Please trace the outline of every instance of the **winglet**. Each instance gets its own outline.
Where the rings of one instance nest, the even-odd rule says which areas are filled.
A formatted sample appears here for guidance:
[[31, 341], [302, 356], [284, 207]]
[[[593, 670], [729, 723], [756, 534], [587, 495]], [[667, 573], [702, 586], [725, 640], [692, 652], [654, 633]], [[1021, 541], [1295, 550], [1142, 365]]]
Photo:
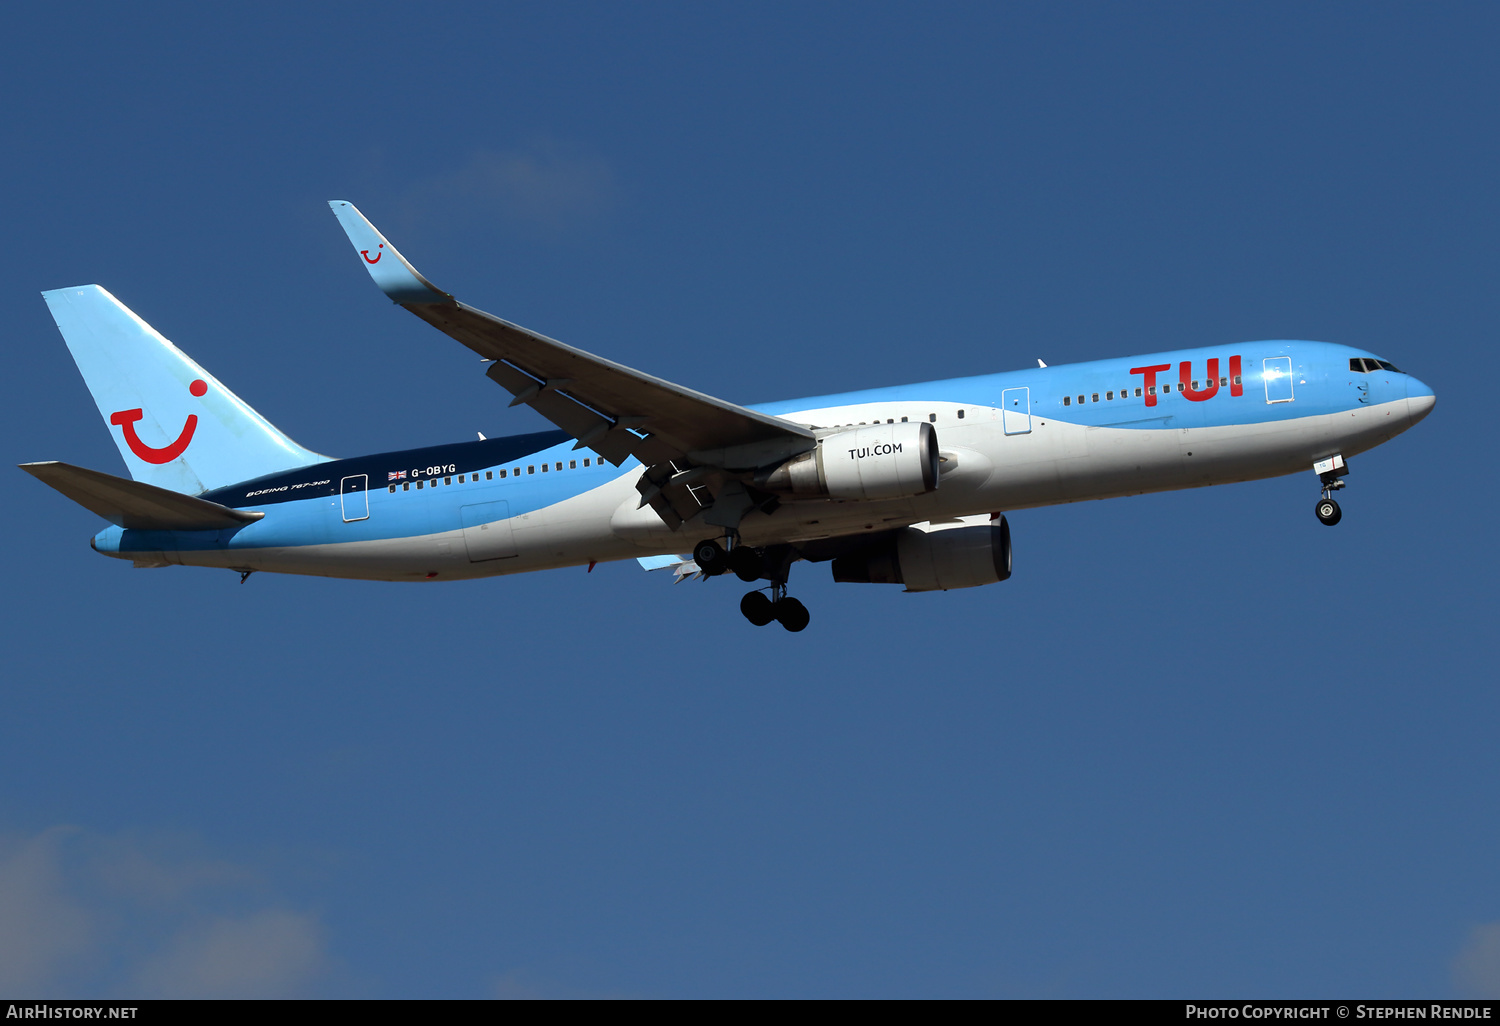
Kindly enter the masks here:
[[395, 302], [402, 305], [444, 303], [452, 303], [453, 297], [435, 287], [411, 265], [353, 204], [342, 200], [330, 200], [329, 205], [376, 284]]

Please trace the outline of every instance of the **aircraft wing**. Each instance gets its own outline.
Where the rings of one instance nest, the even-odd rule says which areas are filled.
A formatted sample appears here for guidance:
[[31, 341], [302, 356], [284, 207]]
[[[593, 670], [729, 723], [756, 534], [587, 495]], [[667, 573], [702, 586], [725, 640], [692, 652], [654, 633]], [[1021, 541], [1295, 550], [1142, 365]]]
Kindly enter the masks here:
[[593, 355], [456, 301], [422, 276], [352, 204], [337, 199], [329, 204], [374, 280], [391, 299], [492, 362], [486, 374], [514, 396], [511, 405], [525, 403], [578, 440], [575, 448], [589, 447], [617, 466], [632, 455], [647, 467], [671, 462], [732, 470], [747, 470], [783, 460], [814, 448], [815, 436], [807, 427], [741, 407]]

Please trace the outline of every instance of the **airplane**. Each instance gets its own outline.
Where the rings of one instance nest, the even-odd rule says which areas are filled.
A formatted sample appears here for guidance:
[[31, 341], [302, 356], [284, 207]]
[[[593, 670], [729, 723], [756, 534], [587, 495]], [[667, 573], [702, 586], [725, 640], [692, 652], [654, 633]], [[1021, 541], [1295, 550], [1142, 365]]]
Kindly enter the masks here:
[[910, 592], [968, 588], [1005, 581], [1012, 573], [1011, 535], [1004, 511], [1260, 479], [1312, 469], [1319, 476], [1318, 520], [1335, 526], [1350, 459], [1406, 431], [1434, 409], [1434, 390], [1372, 353], [1345, 345], [1295, 340], [1257, 341], [1023, 370], [745, 406], [718, 399], [583, 351], [463, 304], [428, 281], [349, 201], [329, 201], [362, 266], [388, 298], [480, 355], [488, 378], [557, 427], [550, 431], [335, 460], [299, 446], [98, 284], [47, 291], [43, 295], [131, 475], [128, 479], [55, 461], [20, 467], [110, 523], [90, 541], [96, 552], [144, 567], [183, 565], [270, 572], [388, 581], [461, 580], [637, 558], [643, 566], [706, 579], [730, 573], [757, 587], [741, 599], [741, 613], [753, 624], [803, 631], [811, 614], [787, 589], [794, 562], [829, 562], [836, 582], [901, 584]]

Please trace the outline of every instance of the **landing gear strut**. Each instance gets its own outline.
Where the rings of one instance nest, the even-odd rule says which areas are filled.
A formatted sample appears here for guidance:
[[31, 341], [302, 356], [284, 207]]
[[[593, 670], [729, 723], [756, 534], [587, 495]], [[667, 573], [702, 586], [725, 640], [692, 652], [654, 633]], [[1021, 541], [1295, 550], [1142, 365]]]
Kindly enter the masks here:
[[1350, 473], [1347, 464], [1342, 455], [1336, 455], [1314, 464], [1314, 470], [1318, 473], [1322, 489], [1321, 496], [1315, 506], [1315, 513], [1321, 523], [1327, 526], [1335, 526], [1341, 519], [1342, 515], [1340, 505], [1332, 497], [1332, 493], [1345, 487], [1345, 483], [1341, 478]]
[[735, 543], [727, 552], [717, 539], [707, 539], [694, 547], [693, 557], [701, 572], [710, 577], [732, 572], [742, 580], [748, 582], [764, 578], [771, 581], [770, 588], [749, 592], [740, 601], [740, 610], [747, 620], [756, 626], [765, 626], [774, 620], [793, 633], [803, 631], [810, 623], [810, 615], [803, 603], [787, 594], [787, 583], [790, 565], [796, 557], [789, 546], [773, 546], [763, 549]]

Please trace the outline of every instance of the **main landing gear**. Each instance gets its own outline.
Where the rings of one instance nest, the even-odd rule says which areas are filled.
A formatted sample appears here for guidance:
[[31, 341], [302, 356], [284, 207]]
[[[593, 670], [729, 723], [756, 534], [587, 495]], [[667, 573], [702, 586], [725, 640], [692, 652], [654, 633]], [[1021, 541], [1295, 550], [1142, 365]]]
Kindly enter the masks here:
[[727, 552], [716, 539], [709, 539], [699, 543], [693, 550], [693, 559], [705, 576], [710, 577], [732, 572], [742, 580], [747, 582], [757, 580], [762, 575], [762, 558], [760, 553], [753, 547], [737, 545]]
[[766, 626], [775, 619], [789, 632], [800, 632], [808, 626], [811, 616], [802, 602], [787, 595], [787, 580], [793, 555], [787, 546], [774, 546], [764, 550], [737, 544], [727, 551], [716, 539], [708, 539], [695, 546], [692, 558], [707, 578], [731, 572], [747, 583], [764, 578], [771, 580], [768, 596], [765, 589], [750, 592], [743, 597], [740, 604], [741, 613], [755, 626]]
[[1315, 506], [1315, 513], [1320, 522], [1327, 526], [1334, 526], [1340, 522], [1342, 514], [1339, 504], [1332, 497], [1332, 493], [1345, 487], [1345, 482], [1341, 479], [1349, 473], [1347, 463], [1341, 455], [1335, 455], [1314, 464], [1314, 470], [1318, 473], [1322, 488], [1321, 496]]
[[810, 622], [810, 614], [802, 602], [785, 594], [787, 588], [783, 585], [772, 585], [770, 597], [763, 591], [754, 591], [746, 594], [741, 600], [740, 607], [742, 613], [754, 626], [766, 626], [773, 620], [778, 621], [787, 631], [795, 633], [804, 630]]

